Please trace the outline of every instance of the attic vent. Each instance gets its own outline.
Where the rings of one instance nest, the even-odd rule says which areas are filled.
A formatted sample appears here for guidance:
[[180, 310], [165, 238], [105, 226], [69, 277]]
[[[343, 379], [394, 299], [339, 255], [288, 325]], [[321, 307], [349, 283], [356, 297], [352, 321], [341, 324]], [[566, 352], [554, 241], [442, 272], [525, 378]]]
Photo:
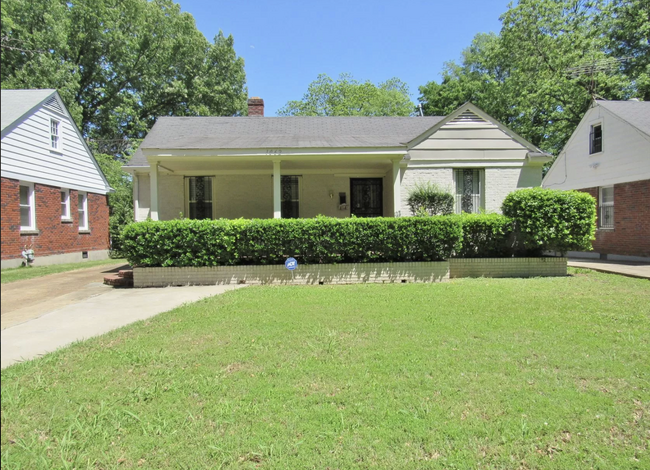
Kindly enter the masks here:
[[60, 113], [64, 114], [63, 108], [61, 106], [58, 100], [53, 96], [44, 103], [44, 106], [51, 108], [51, 109]]
[[451, 122], [456, 123], [483, 123], [488, 122], [470, 111], [466, 111], [461, 114], [452, 120]]

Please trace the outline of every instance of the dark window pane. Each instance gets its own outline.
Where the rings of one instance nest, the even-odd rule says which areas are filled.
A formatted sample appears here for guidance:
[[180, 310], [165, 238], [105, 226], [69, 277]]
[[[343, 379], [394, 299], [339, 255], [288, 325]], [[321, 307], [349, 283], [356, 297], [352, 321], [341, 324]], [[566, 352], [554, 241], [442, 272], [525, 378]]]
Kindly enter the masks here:
[[199, 219], [199, 220], [212, 218], [212, 203], [204, 201], [198, 201], [196, 202], [190, 202], [189, 207], [190, 212], [189, 217], [191, 219]]
[[281, 201], [281, 214], [282, 218], [299, 218], [299, 201]]
[[590, 154], [601, 152], [602, 150], [602, 126], [596, 125], [597, 126], [592, 126], [590, 136]]
[[281, 218], [299, 218], [299, 176], [281, 176]]
[[189, 219], [212, 219], [212, 177], [189, 177]]

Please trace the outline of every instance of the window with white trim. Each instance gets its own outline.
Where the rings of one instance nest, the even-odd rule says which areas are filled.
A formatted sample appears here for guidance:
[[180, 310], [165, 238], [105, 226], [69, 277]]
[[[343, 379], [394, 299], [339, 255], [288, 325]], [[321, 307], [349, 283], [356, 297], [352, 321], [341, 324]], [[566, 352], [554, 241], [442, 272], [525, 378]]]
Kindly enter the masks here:
[[69, 189], [61, 188], [61, 220], [68, 220], [71, 218], [70, 211], [70, 196]]
[[591, 126], [590, 135], [589, 145], [590, 145], [589, 149], [589, 153], [593, 154], [602, 152], [603, 144], [602, 124], [595, 124]]
[[455, 169], [455, 213], [479, 213], [481, 209], [482, 199], [482, 190], [483, 184], [481, 175], [482, 171], [478, 169]]
[[193, 219], [213, 219], [213, 190], [212, 177], [206, 176], [197, 176], [195, 177], [187, 177], [187, 206], [188, 218]]
[[88, 231], [88, 218], [87, 197], [87, 193], [83, 192], [78, 192], [78, 201], [79, 231]]
[[300, 176], [281, 176], [281, 218], [299, 218], [300, 198]]
[[36, 230], [35, 211], [35, 206], [34, 183], [25, 183], [21, 182], [19, 186], [20, 198], [19, 202], [20, 208], [20, 230], [25, 231]]
[[599, 187], [599, 227], [603, 229], [614, 229], [614, 186]]
[[50, 119], [50, 139], [51, 149], [56, 150], [61, 150], [61, 137], [60, 133], [61, 127], [61, 122], [55, 119]]

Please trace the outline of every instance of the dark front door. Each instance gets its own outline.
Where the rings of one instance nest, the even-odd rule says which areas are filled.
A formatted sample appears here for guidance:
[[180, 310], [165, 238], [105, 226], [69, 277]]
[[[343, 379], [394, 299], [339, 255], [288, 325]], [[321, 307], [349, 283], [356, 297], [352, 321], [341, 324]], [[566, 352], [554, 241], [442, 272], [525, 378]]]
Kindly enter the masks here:
[[379, 217], [383, 216], [383, 178], [351, 178], [351, 214], [360, 217]]

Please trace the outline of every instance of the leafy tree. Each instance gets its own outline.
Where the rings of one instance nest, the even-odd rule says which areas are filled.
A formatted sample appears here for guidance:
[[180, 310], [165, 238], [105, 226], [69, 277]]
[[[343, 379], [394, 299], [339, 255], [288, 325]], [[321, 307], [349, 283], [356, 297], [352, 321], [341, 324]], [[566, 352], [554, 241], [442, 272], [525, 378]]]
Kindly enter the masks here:
[[415, 108], [409, 97], [408, 85], [396, 78], [389, 79], [385, 82], [375, 85], [369, 81], [361, 82], [356, 80], [349, 74], [341, 74], [336, 82], [325, 74], [321, 74], [309, 86], [307, 92], [301, 101], [289, 101], [286, 106], [279, 110], [277, 114], [284, 116], [407, 116], [413, 113]]
[[127, 224], [134, 221], [133, 188], [132, 177], [121, 168], [124, 162], [114, 158], [113, 156], [105, 154], [95, 154], [96, 159], [109, 184], [115, 190], [108, 195], [109, 213], [109, 234], [111, 238], [111, 249], [114, 256], [121, 257], [121, 247], [120, 236], [122, 228]]
[[[521, 0], [501, 17], [502, 27], [500, 34], [480, 34], [475, 37], [470, 47], [463, 52], [461, 64], [451, 62], [445, 65], [441, 84], [430, 82], [420, 88], [420, 98], [426, 115], [446, 114], [467, 101], [471, 101], [539, 147], [557, 155], [581, 119], [594, 97], [609, 99], [626, 99], [635, 94], [644, 77], [636, 81], [621, 68], [620, 54], [627, 53], [620, 46], [622, 40], [614, 38], [611, 8], [615, 8], [622, 19], [629, 13], [642, 22], [638, 11], [628, 8], [627, 2], [617, 0], [611, 5], [599, 0]], [[624, 36], [636, 47], [637, 34], [635, 29]], [[638, 48], [638, 55], [642, 55], [643, 48]]]
[[613, 56], [623, 58], [623, 70], [634, 82], [634, 88], [636, 92], [636, 97], [645, 101], [650, 101], [650, 0], [614, 0], [604, 12], [611, 19], [607, 33], [609, 47]]
[[243, 60], [234, 52], [232, 36], [226, 37], [220, 32], [211, 43], [199, 32], [191, 15], [180, 11], [180, 7], [171, 0], [30, 0], [2, 0], [2, 33], [1, 78], [3, 88], [57, 88], [85, 135], [111, 151], [127, 139], [142, 138], [160, 115], [230, 115], [245, 112], [246, 98], [245, 77]]

